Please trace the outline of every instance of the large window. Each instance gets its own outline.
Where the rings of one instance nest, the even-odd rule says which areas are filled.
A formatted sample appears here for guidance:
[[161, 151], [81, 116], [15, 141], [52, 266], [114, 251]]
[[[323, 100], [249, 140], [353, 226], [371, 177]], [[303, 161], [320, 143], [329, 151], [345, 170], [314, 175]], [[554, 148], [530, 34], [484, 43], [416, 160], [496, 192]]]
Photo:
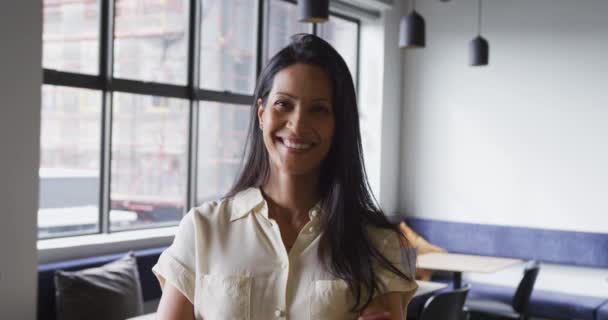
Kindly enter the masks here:
[[333, 14], [326, 26], [314, 26], [298, 22], [294, 0], [44, 0], [43, 69], [40, 181], [38, 238], [49, 238], [176, 225], [188, 208], [223, 195], [229, 190], [240, 168], [249, 121], [256, 77], [265, 61], [287, 43], [290, 35], [301, 32], [316, 33], [331, 42], [343, 56], [356, 77], [359, 24], [357, 20]]
[[344, 59], [347, 64], [353, 79], [356, 83], [358, 76], [358, 47], [359, 25], [357, 21], [343, 16], [332, 16], [328, 22], [319, 25], [319, 35], [330, 43], [340, 54]]
[[269, 0], [269, 7], [268, 30], [267, 48], [266, 57], [268, 59], [275, 54], [289, 42], [289, 37], [294, 34], [301, 33], [313, 33], [313, 25], [306, 23], [302, 23], [298, 21], [298, 12], [296, 4], [281, 0]]

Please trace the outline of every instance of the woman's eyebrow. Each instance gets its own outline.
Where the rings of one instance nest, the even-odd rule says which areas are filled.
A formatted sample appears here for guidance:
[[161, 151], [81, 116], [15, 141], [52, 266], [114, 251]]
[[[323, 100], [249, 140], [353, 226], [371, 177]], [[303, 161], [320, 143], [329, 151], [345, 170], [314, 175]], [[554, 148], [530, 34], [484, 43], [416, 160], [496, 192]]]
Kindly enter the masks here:
[[289, 97], [293, 99], [296, 99], [296, 97], [288, 93], [284, 92], [276, 92], [275, 96], [276, 95], [284, 95]]
[[[282, 95], [287, 96], [293, 99], [297, 100], [298, 98], [295, 96], [291, 94], [284, 92], [276, 92], [275, 95]], [[310, 101], [316, 102], [318, 101], [329, 102], [330, 100], [326, 98], [318, 97], [320, 98], [315, 98]]]

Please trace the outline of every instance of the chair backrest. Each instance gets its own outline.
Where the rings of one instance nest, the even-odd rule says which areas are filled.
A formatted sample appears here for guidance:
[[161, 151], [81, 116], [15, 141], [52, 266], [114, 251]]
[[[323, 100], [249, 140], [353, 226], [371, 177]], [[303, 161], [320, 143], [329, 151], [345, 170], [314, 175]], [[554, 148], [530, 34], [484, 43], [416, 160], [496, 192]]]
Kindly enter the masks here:
[[430, 298], [425, 304], [418, 320], [460, 320], [463, 310], [463, 306], [471, 285], [467, 285], [462, 288], [439, 293]]
[[526, 315], [530, 299], [537, 276], [540, 268], [540, 264], [536, 261], [530, 261], [525, 268], [523, 277], [518, 286], [512, 300], [512, 306], [514, 310], [521, 314]]

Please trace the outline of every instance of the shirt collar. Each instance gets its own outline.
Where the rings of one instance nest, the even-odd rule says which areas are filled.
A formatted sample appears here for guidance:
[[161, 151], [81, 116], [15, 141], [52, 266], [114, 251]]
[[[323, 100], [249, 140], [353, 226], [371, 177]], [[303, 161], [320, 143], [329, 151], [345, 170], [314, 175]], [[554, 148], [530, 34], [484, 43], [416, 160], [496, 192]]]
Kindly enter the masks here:
[[266, 206], [266, 202], [259, 188], [250, 188], [236, 194], [233, 200], [233, 209], [231, 213], [230, 222], [237, 220], [245, 216], [259, 207]]
[[[233, 202], [233, 209], [230, 218], [230, 222], [237, 220], [256, 210], [263, 208], [267, 208], [266, 202], [259, 188], [249, 188], [235, 195]], [[312, 221], [318, 218], [321, 212], [321, 200], [309, 210], [309, 219]], [[267, 219], [267, 210], [261, 210], [261, 212]]]

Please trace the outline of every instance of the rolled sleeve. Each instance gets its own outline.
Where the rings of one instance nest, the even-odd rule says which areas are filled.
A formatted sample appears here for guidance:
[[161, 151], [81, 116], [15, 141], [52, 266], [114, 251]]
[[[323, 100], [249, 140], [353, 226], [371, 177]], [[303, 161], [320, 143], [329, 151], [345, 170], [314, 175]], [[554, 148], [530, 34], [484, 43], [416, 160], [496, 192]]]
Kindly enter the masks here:
[[[376, 274], [381, 284], [382, 290], [376, 295], [380, 295], [392, 292], [402, 292], [403, 304], [404, 309], [410, 301], [419, 286], [414, 279], [414, 270], [411, 270], [410, 263], [403, 261], [403, 254], [398, 235], [394, 232], [388, 231], [381, 237], [381, 241], [378, 247], [383, 255], [390, 261], [393, 266], [409, 277], [409, 279], [404, 278], [396, 274], [392, 271], [380, 265], [376, 266]], [[412, 256], [407, 254], [408, 258]]]
[[158, 261], [151, 269], [159, 281], [161, 289], [164, 289], [165, 283], [168, 282], [179, 290], [190, 302], [194, 304], [195, 270], [196, 270], [195, 261], [196, 252], [195, 251], [194, 225], [192, 217], [193, 213], [192, 210], [182, 219], [172, 245], [161, 254]]

